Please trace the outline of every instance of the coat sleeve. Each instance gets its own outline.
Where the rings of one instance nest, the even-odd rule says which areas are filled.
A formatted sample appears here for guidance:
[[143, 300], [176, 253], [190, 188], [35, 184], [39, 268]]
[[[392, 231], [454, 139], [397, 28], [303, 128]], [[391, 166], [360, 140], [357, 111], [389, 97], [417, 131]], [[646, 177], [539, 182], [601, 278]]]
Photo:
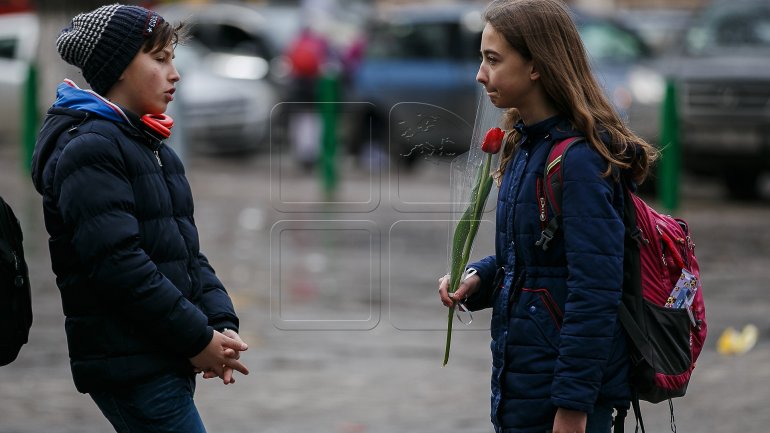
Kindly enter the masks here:
[[96, 133], [86, 133], [73, 139], [63, 151], [58, 161], [54, 181], [54, 193], [58, 199], [58, 206], [65, 224], [72, 228], [72, 244], [81, 262], [90, 276], [90, 282], [96, 294], [101, 297], [104, 305], [131, 320], [144, 331], [156, 336], [174, 352], [186, 357], [192, 357], [201, 351], [211, 340], [213, 332], [206, 316], [181, 293], [157, 268], [155, 264], [140, 246], [139, 224], [135, 215], [134, 194], [118, 144], [111, 139]]
[[592, 412], [602, 381], [604, 368], [610, 356], [617, 318], [617, 311], [622, 293], [624, 234], [622, 217], [613, 205], [614, 181], [602, 176], [607, 164], [596, 152], [584, 143], [572, 148], [563, 162], [563, 230], [568, 271], [567, 290], [559, 350], [552, 387], [552, 401], [555, 406], [587, 412]]
[[465, 304], [470, 310], [475, 311], [492, 307], [492, 295], [494, 291], [494, 283], [497, 271], [496, 257], [493, 254], [467, 266], [476, 270], [481, 280], [480, 289], [469, 298]]
[[201, 267], [200, 271], [203, 291], [201, 305], [205, 314], [208, 318], [208, 324], [215, 329], [221, 331], [226, 328], [239, 332], [239, 320], [235, 312], [232, 301], [208, 260], [202, 253], [199, 253], [198, 260]]

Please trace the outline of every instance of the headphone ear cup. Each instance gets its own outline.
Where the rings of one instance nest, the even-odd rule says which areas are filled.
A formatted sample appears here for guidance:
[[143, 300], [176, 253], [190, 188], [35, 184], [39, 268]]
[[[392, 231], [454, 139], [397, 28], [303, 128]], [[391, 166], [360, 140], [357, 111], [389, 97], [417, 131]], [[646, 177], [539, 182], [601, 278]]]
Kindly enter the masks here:
[[171, 133], [170, 129], [173, 127], [173, 119], [169, 116], [165, 114], [147, 114], [141, 117], [141, 120], [144, 126], [151, 132], [157, 133], [165, 139], [166, 138], [170, 137]]

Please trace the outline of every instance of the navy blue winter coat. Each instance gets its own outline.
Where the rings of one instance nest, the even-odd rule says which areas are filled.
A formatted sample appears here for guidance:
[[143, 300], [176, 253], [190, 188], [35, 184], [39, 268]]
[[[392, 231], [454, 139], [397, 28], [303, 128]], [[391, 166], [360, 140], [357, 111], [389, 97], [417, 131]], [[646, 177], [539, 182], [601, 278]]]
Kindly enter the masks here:
[[622, 289], [624, 236], [622, 188], [612, 177], [602, 177], [608, 165], [585, 140], [573, 146], [567, 154], [564, 165], [563, 200], [563, 224], [546, 251], [535, 245], [543, 229], [539, 218], [538, 179], [542, 179], [545, 162], [552, 145], [566, 138], [581, 135], [563, 117], [557, 116], [523, 129], [523, 142], [507, 167], [503, 177], [497, 202], [496, 254], [471, 265], [481, 276], [481, 290], [469, 300], [469, 307], [475, 309], [492, 307], [491, 346], [493, 357], [491, 419], [498, 433], [542, 433], [552, 428], [556, 408], [561, 407], [590, 413], [598, 402], [624, 408], [629, 407], [630, 391], [627, 378], [628, 360], [625, 335], [616, 316]]
[[204, 255], [200, 253], [198, 234], [193, 218], [193, 199], [181, 162], [171, 149], [138, 128], [138, 119], [90, 91], [81, 90], [68, 80], [58, 87], [57, 100], [46, 116], [34, 153], [32, 176], [36, 188], [42, 195], [52, 266], [61, 294], [72, 373], [78, 391], [85, 392], [123, 387], [169, 372], [192, 374], [189, 358], [197, 354], [210, 342], [214, 329], [237, 328], [238, 320], [229, 297]]

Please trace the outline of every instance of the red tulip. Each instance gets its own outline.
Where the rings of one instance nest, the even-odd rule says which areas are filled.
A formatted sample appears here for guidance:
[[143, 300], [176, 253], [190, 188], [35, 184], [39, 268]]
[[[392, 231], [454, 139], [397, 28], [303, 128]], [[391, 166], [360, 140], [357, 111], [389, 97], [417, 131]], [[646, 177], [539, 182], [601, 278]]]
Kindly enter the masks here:
[[496, 127], [490, 129], [487, 133], [482, 143], [481, 148], [485, 153], [495, 154], [499, 152], [501, 148], [505, 132], [501, 129]]

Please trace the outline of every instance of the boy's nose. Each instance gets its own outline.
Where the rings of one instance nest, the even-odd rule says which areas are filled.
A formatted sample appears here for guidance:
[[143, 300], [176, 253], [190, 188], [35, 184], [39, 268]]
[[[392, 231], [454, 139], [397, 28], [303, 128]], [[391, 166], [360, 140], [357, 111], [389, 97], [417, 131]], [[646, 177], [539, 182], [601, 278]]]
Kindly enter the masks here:
[[170, 81], [173, 82], [177, 82], [181, 80], [181, 77], [178, 71], [174, 65], [173, 70], [169, 78]]

